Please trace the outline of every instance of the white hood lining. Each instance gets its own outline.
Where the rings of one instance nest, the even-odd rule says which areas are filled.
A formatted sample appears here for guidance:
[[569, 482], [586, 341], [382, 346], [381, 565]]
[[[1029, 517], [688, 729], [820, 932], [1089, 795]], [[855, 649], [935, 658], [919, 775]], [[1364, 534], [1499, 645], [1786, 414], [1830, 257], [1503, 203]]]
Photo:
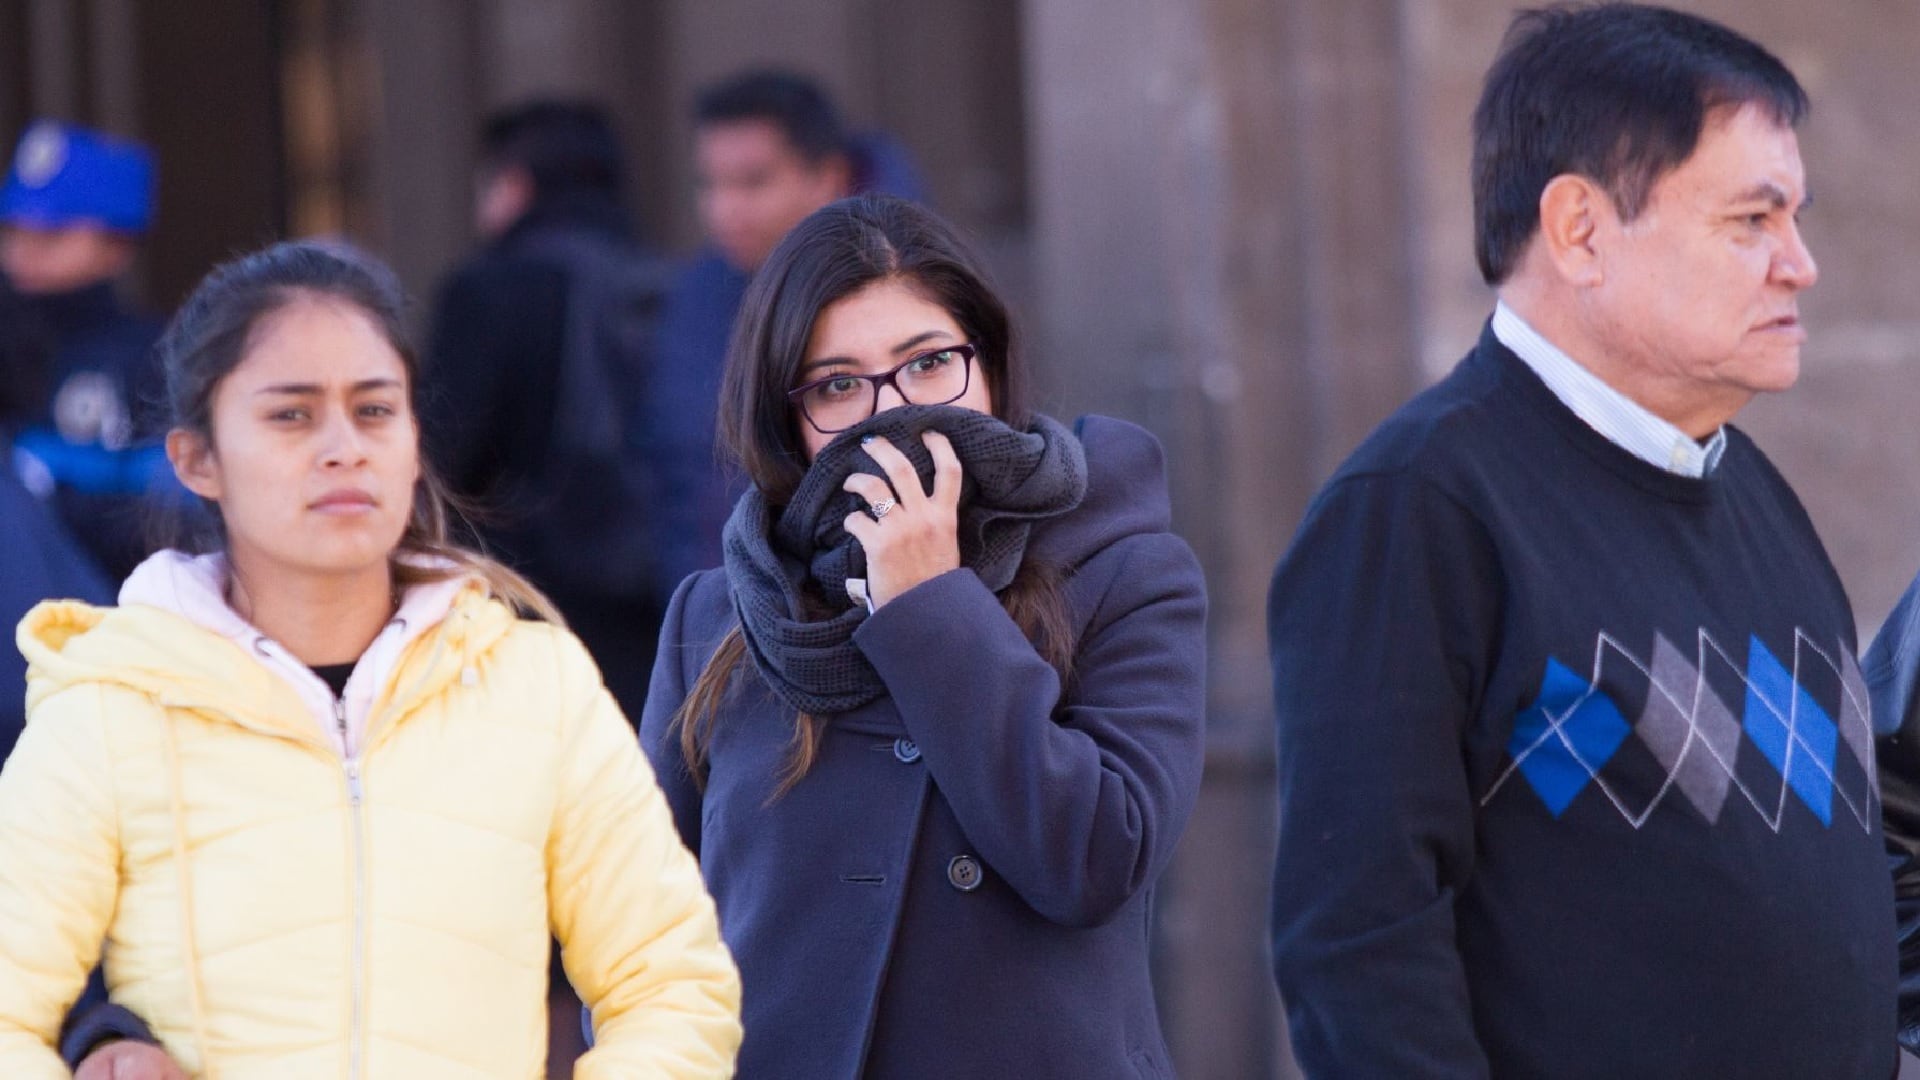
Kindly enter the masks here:
[[167, 611], [230, 640], [293, 688], [331, 744], [347, 759], [354, 758], [362, 747], [375, 693], [388, 683], [406, 647], [447, 618], [458, 595], [471, 579], [467, 574], [409, 587], [398, 611], [357, 661], [340, 699], [348, 726], [343, 737], [335, 718], [335, 700], [327, 683], [285, 649], [233, 610], [225, 599], [229, 575], [226, 557], [219, 554], [192, 556], [172, 549], [154, 554], [136, 568], [121, 588], [119, 602], [121, 606], [142, 605]]

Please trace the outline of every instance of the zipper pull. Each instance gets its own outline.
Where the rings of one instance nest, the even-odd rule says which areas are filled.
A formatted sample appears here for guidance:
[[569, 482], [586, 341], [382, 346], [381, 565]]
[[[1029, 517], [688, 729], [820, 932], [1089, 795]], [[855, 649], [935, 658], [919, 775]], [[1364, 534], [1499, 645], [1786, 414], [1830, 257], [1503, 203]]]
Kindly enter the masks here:
[[362, 801], [363, 791], [359, 763], [357, 759], [350, 759], [344, 765], [351, 805], [358, 807]]

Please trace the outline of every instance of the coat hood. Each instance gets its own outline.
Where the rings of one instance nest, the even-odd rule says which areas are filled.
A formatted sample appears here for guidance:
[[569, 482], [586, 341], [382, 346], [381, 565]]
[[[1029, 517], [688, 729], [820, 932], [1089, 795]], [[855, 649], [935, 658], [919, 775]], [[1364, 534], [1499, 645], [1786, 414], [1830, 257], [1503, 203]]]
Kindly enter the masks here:
[[[28, 664], [28, 708], [65, 689], [86, 684], [121, 686], [168, 706], [190, 707], [221, 714], [244, 726], [273, 733], [320, 736], [322, 729], [299, 720], [313, 711], [300, 685], [273, 663], [276, 646], [223, 603], [213, 582], [225, 574], [223, 565], [164, 551], [141, 566], [123, 588], [119, 607], [101, 607], [73, 601], [40, 603], [20, 622], [15, 639]], [[490, 599], [478, 579], [463, 578], [414, 586], [384, 635], [398, 631], [398, 643], [369, 704], [405, 707], [458, 679], [514, 625], [514, 615], [503, 605]]]

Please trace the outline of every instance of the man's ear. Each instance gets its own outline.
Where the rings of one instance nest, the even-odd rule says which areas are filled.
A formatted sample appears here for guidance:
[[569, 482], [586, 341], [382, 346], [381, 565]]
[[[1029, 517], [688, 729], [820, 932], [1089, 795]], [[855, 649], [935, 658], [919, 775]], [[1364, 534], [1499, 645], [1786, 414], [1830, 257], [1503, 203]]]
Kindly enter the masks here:
[[505, 165], [485, 174], [477, 189], [474, 212], [476, 228], [483, 238], [494, 238], [507, 231], [527, 213], [535, 199], [535, 182], [531, 171], [520, 165]]
[[207, 500], [218, 501], [222, 495], [219, 465], [208, 440], [197, 433], [181, 428], [174, 428], [168, 434], [165, 441], [166, 454], [177, 478], [188, 490]]
[[1556, 176], [1543, 189], [1539, 203], [1539, 233], [1535, 241], [1540, 253], [1563, 281], [1572, 286], [1600, 285], [1604, 276], [1600, 245], [1617, 215], [1610, 197], [1598, 184], [1586, 177], [1570, 173]]

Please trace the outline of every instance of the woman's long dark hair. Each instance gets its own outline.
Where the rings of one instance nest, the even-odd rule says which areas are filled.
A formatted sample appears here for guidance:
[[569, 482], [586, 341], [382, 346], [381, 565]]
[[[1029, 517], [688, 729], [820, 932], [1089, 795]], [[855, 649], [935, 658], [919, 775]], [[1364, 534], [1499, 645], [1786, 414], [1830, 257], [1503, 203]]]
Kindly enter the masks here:
[[[890, 196], [864, 195], [838, 201], [808, 216], [785, 237], [756, 274], [745, 295], [729, 347], [719, 404], [718, 426], [721, 445], [773, 508], [787, 504], [808, 468], [797, 420], [787, 394], [797, 383], [817, 318], [829, 305], [880, 281], [898, 281], [944, 309], [978, 350], [975, 363], [988, 382], [995, 417], [1020, 430], [1031, 424], [1029, 381], [1005, 307], [992, 288], [980, 260], [949, 225], [922, 206]], [[1066, 683], [1071, 674], [1072, 630], [1058, 570], [1028, 561], [999, 596], [1005, 608]], [[685, 757], [696, 778], [703, 778], [713, 727], [734, 675], [747, 663], [745, 640], [737, 623], [722, 640], [674, 718]], [[782, 793], [804, 776], [817, 757], [825, 719], [803, 713], [796, 716], [792, 755], [780, 789]]]
[[[305, 297], [348, 305], [365, 316], [400, 357], [407, 378], [410, 400], [418, 395], [418, 355], [407, 330], [405, 296], [391, 270], [373, 258], [343, 244], [308, 241], [283, 242], [224, 263], [207, 275], [173, 318], [158, 344], [172, 426], [192, 433], [213, 447], [212, 402], [219, 383], [243, 361], [257, 329], [271, 315]], [[504, 565], [456, 545], [450, 538], [450, 523], [457, 513], [452, 495], [423, 456], [408, 523], [390, 561], [395, 588], [469, 572], [483, 579], [495, 595], [521, 611], [564, 625], [557, 611], [538, 589]], [[215, 533], [189, 546], [224, 549], [217, 504], [210, 506]]]

